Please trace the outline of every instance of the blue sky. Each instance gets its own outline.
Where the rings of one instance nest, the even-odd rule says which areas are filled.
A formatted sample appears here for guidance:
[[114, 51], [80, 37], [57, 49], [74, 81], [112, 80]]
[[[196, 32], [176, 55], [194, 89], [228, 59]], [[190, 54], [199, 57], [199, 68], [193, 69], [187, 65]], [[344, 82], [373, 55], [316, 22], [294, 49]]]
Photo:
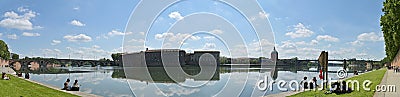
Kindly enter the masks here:
[[[382, 0], [370, 0], [366, 1], [356, 0], [349, 1], [341, 0], [328, 1], [312, 0], [257, 0], [262, 11], [251, 9], [241, 9], [242, 13], [226, 3], [209, 0], [185, 0], [167, 7], [156, 16], [152, 25], [148, 30], [138, 31], [127, 25], [128, 22], [136, 24], [143, 23], [139, 21], [128, 21], [134, 19], [149, 21], [144, 14], [131, 14], [135, 9], [146, 8], [143, 12], [152, 13], [152, 9], [162, 6], [157, 2], [148, 1], [150, 6], [141, 7], [138, 0], [99, 1], [95, 2], [78, 0], [65, 0], [49, 1], [39, 0], [35, 1], [17, 0], [1, 0], [0, 5], [0, 39], [4, 40], [9, 46], [11, 51], [24, 56], [67, 58], [90, 59], [110, 58], [110, 53], [121, 52], [124, 46], [124, 52], [132, 52], [141, 50], [145, 47], [157, 49], [162, 47], [171, 48], [180, 48], [191, 52], [195, 50], [222, 50], [221, 55], [236, 57], [253, 57], [264, 56], [268, 57], [273, 45], [277, 48], [280, 58], [287, 58], [298, 57], [302, 59], [317, 58], [320, 51], [324, 50], [330, 52], [330, 58], [351, 58], [380, 60], [385, 57], [383, 40], [379, 24], [379, 19], [382, 14]], [[244, 7], [255, 8], [251, 3], [239, 3], [236, 8]], [[253, 30], [251, 26], [262, 26], [265, 28]], [[247, 15], [246, 11], [259, 13]], [[256, 44], [267, 43], [265, 47]], [[175, 44], [180, 46], [167, 47]], [[126, 44], [133, 44], [132, 48]], [[211, 24], [201, 26], [201, 24]], [[261, 52], [259, 47], [263, 47]], [[203, 29], [211, 29], [206, 31]], [[182, 42], [186, 37], [186, 41]], [[270, 31], [275, 33], [268, 33]]]

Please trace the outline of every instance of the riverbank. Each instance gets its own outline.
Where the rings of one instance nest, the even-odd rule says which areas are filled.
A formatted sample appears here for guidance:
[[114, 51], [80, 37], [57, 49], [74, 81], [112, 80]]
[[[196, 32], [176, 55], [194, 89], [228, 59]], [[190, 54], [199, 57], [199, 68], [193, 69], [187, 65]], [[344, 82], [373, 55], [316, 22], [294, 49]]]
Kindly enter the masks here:
[[[336, 93], [329, 94], [325, 94], [326, 91], [325, 90], [321, 91], [307, 91], [295, 94], [289, 97], [330, 97], [334, 96], [335, 97], [370, 97], [374, 96], [374, 91], [376, 86], [381, 83], [382, 79], [388, 69], [384, 68], [382, 69], [381, 69], [369, 72], [366, 73], [358, 76], [356, 76], [346, 79], [346, 81], [353, 80], [357, 80], [360, 84], [360, 89], [358, 90], [354, 90], [353, 88], [354, 91], [350, 93], [340, 94], [334, 94]], [[365, 90], [361, 87], [363, 87], [362, 84], [365, 80], [370, 80], [372, 83], [369, 88], [371, 89], [371, 91]], [[351, 87], [350, 85], [349, 87]]]
[[27, 79], [20, 78], [12, 74], [15, 74], [15, 71], [8, 67], [0, 67], [1, 72], [5, 72], [9, 76], [11, 80], [1, 80], [0, 78], [0, 90], [1, 88], [0, 94], [1, 96], [14, 97], [63, 97], [77, 97], [81, 96], [86, 97], [99, 97], [99, 96], [82, 92], [76, 91], [70, 91], [60, 90], [60, 88], [48, 85], [47, 85], [37, 82]]
[[1, 88], [0, 94], [1, 96], [14, 97], [79, 97], [79, 96], [72, 94], [56, 90], [50, 88], [34, 83], [28, 81], [11, 75], [10, 74], [6, 74], [10, 77], [10, 80], [0, 80], [0, 90]]

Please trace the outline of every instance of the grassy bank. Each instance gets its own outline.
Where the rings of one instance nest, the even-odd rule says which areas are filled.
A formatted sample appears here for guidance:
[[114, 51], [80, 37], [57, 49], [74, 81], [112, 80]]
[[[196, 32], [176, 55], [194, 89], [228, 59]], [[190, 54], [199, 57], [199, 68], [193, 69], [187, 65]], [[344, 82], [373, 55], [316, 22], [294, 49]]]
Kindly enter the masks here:
[[18, 78], [14, 76], [9, 75], [11, 79], [12, 80], [0, 80], [0, 93], [1, 97], [78, 97], [78, 96], [60, 91], [49, 88], [38, 84], [34, 83]]
[[[336, 93], [329, 94], [325, 94], [326, 91], [322, 90], [323, 91], [308, 91], [296, 94], [291, 96], [292, 97], [333, 97], [331, 96], [338, 97], [372, 97], [374, 94], [374, 92], [376, 85], [380, 84], [381, 81], [387, 69], [379, 69], [381, 70], [376, 70], [368, 73], [353, 77], [352, 78], [346, 79], [346, 81], [351, 80], [358, 80], [360, 83], [360, 90], [358, 91], [356, 90], [350, 93], [342, 94], [334, 94]], [[362, 88], [362, 84], [364, 80], [369, 80], [373, 83], [370, 86], [371, 91], [367, 91]]]

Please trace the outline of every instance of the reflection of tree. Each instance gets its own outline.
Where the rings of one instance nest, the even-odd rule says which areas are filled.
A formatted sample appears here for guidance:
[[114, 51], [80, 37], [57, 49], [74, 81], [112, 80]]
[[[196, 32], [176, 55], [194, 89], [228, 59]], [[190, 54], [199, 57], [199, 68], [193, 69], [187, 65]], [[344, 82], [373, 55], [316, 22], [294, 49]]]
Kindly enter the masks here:
[[58, 74], [73, 73], [78, 73], [89, 72], [87, 71], [69, 71], [68, 69], [52, 68], [48, 68], [46, 69], [40, 69], [32, 70], [28, 69], [20, 70], [16, 70], [16, 72], [28, 73], [39, 74]]
[[125, 73], [123, 70], [124, 69], [114, 69], [111, 77], [114, 78], [126, 78]]

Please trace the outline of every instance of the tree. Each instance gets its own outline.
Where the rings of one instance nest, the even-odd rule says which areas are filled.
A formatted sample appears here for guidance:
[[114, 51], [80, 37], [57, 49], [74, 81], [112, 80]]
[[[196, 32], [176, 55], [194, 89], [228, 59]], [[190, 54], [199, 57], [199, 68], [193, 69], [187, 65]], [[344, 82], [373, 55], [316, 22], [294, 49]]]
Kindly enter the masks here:
[[398, 0], [385, 0], [383, 3], [383, 7], [382, 12], [383, 10], [384, 14], [385, 15], [381, 16], [380, 23], [381, 27], [382, 25], [382, 29], [381, 29], [383, 33], [385, 44], [385, 49], [388, 60], [393, 60], [397, 54], [400, 44], [400, 1]]
[[111, 55], [112, 59], [115, 61], [121, 61], [122, 57], [122, 53], [115, 53]]
[[0, 40], [0, 57], [3, 59], [10, 59], [10, 52], [9, 52], [7, 44], [2, 40]]
[[227, 57], [223, 56], [222, 56], [218, 59], [220, 59], [220, 64], [230, 64], [227, 62], [229, 62]]
[[11, 53], [12, 57], [12, 59], [19, 59], [19, 55], [14, 53]]

